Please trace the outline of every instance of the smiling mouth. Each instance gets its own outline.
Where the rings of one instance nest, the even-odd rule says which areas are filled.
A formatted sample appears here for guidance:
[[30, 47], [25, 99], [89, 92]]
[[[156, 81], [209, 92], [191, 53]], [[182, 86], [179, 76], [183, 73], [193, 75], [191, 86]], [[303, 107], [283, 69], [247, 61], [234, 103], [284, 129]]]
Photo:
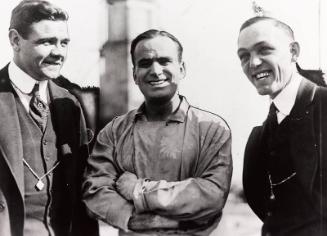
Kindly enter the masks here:
[[59, 61], [44, 61], [44, 64], [58, 66], [62, 65], [61, 64], [61, 62]]
[[256, 79], [257, 80], [261, 80], [269, 77], [269, 74], [270, 76], [272, 72], [269, 70], [265, 71], [263, 71], [255, 74], [251, 76], [253, 77], [252, 78]]
[[156, 86], [164, 84], [167, 80], [156, 80], [154, 81], [149, 81], [149, 84], [152, 86]]

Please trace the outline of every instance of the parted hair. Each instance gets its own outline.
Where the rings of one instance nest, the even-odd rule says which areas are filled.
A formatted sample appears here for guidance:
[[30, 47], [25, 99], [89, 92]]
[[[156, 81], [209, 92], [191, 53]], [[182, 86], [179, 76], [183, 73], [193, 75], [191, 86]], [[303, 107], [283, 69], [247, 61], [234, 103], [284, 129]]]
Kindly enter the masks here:
[[60, 8], [47, 1], [43, 0], [22, 0], [12, 11], [10, 25], [9, 29], [15, 29], [22, 37], [26, 39], [30, 32], [30, 26], [34, 23], [38, 22], [42, 20], [63, 21], [67, 21], [69, 17], [67, 12]]
[[177, 38], [173, 35], [165, 31], [162, 31], [154, 29], [150, 29], [140, 34], [134, 39], [133, 40], [131, 44], [131, 48], [130, 51], [133, 65], [135, 65], [134, 56], [135, 49], [138, 43], [143, 40], [150, 39], [160, 36], [167, 37], [171, 39], [172, 41], [176, 43], [178, 52], [178, 58], [181, 63], [182, 59], [183, 49], [182, 45]]

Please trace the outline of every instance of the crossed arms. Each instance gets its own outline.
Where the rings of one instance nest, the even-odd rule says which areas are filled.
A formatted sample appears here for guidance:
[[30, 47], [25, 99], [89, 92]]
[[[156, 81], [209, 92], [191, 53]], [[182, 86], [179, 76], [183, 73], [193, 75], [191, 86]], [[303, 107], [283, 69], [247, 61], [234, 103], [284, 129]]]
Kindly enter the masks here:
[[84, 200], [91, 214], [115, 227], [125, 230], [146, 230], [158, 228], [163, 229], [168, 228], [199, 227], [210, 224], [220, 216], [227, 197], [230, 185], [232, 170], [231, 147], [231, 139], [230, 130], [218, 126], [209, 131], [199, 153], [194, 176], [179, 181], [169, 182], [162, 180], [157, 181], [139, 178], [130, 170], [125, 170], [117, 160], [117, 137], [113, 131], [113, 121], [98, 134], [92, 157], [89, 158], [84, 185]]

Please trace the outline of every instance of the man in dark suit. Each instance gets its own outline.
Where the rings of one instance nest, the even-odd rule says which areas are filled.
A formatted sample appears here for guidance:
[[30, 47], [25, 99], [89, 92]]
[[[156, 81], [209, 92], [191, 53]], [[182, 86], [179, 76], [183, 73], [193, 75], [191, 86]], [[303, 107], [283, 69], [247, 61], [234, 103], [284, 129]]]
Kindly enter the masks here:
[[98, 235], [98, 226], [96, 221], [92, 220], [87, 216], [85, 208], [81, 201], [81, 178], [88, 153], [84, 118], [78, 101], [64, 89], [57, 86], [50, 80], [59, 76], [61, 68], [65, 60], [69, 39], [67, 25], [68, 16], [66, 12], [45, 1], [27, 0], [18, 4], [12, 12], [9, 33], [10, 42], [13, 49], [13, 60], [0, 71], [0, 235], [7, 236], [65, 236]]
[[263, 222], [262, 235], [313, 236], [319, 236], [326, 235], [327, 173], [327, 92], [325, 88], [319, 87], [298, 74], [296, 68], [296, 63], [300, 50], [299, 44], [295, 41], [292, 29], [286, 24], [276, 19], [268, 17], [255, 17], [246, 21], [241, 27], [238, 40], [238, 53], [244, 73], [255, 87], [260, 95], [269, 95], [271, 102], [269, 114], [263, 125], [253, 129], [248, 141], [245, 152], [243, 176], [243, 182], [245, 195], [251, 208]]

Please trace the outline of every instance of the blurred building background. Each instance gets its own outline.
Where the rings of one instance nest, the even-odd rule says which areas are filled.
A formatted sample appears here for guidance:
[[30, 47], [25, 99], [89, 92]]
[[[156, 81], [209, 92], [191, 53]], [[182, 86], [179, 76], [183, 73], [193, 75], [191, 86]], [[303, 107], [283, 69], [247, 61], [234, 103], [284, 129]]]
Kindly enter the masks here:
[[[112, 118], [138, 106], [143, 99], [133, 81], [129, 48], [131, 40], [138, 34], [150, 28], [156, 28], [168, 31], [180, 39], [185, 49], [184, 58], [186, 64], [187, 76], [181, 85], [180, 93], [186, 96], [190, 103], [218, 114], [225, 118], [231, 127], [233, 135], [233, 150], [234, 170], [231, 193], [229, 197], [221, 224], [213, 235], [232, 236], [260, 236], [260, 222], [251, 212], [240, 196], [242, 195], [241, 177], [244, 147], [252, 127], [262, 123], [267, 113], [269, 100], [259, 96], [243, 74], [237, 54], [237, 40], [239, 28], [243, 21], [250, 17], [254, 16], [252, 0], [119, 0], [51, 0], [53, 2], [67, 10], [70, 16], [69, 22], [71, 41], [67, 60], [63, 70], [63, 75], [81, 86], [99, 86], [101, 91], [101, 119], [103, 124]], [[327, 2], [320, 0], [274, 0], [257, 0], [256, 3], [265, 9], [269, 15], [279, 18], [289, 24], [295, 30], [295, 36], [301, 47], [299, 63], [305, 69], [322, 69], [325, 73], [327, 69]], [[0, 67], [6, 65], [12, 57], [11, 47], [7, 36], [11, 9], [18, 4], [19, 0], [2, 0], [0, 23]], [[116, 236], [115, 230], [103, 225], [101, 229], [103, 235]]]

